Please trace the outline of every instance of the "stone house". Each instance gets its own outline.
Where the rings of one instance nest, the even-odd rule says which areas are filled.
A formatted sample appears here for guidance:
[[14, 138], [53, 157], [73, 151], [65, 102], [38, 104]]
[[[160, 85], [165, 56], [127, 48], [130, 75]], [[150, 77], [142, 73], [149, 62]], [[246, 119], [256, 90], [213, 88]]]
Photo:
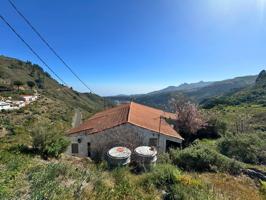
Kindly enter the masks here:
[[153, 146], [157, 148], [158, 152], [166, 152], [171, 147], [181, 147], [183, 139], [174, 129], [170, 124], [168, 124], [166, 119], [176, 119], [176, 115], [171, 113], [132, 102], [127, 104], [123, 104], [113, 108], [97, 113], [79, 126], [72, 129], [67, 133], [71, 143], [66, 153], [72, 155], [76, 156], [96, 158], [103, 157], [110, 148], [117, 146], [124, 146], [129, 148], [132, 150], [136, 147], [142, 145]]

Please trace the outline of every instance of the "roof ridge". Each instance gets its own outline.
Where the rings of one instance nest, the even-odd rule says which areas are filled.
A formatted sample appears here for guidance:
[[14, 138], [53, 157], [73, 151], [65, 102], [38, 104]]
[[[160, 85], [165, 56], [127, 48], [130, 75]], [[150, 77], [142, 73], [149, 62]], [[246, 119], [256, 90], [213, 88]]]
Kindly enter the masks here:
[[128, 106], [130, 104], [122, 104], [117, 106], [109, 108], [108, 108], [99, 112], [98, 112], [94, 114], [90, 117], [86, 120], [94, 119], [92, 118], [97, 117], [99, 117], [97, 116], [105, 113], [107, 113], [105, 112], [116, 110], [122, 107]]
[[133, 103], [139, 105], [143, 107], [147, 107], [146, 108], [154, 110], [159, 111], [165, 114], [165, 113], [174, 114], [176, 113], [169, 112], [162, 109], [157, 108], [150, 106], [138, 103], [132, 101], [131, 103], [130, 101], [130, 106], [132, 102]]
[[130, 120], [130, 112], [131, 114], [130, 110], [131, 112], [132, 100], [129, 104], [129, 108], [127, 118], [127, 122], [131, 121]]

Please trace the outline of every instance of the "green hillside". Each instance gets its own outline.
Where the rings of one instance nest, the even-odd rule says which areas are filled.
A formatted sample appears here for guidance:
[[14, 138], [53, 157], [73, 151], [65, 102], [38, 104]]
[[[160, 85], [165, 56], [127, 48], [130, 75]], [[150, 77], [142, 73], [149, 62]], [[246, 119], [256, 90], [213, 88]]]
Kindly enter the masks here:
[[230, 92], [234, 92], [246, 87], [254, 85], [256, 80], [257, 76], [245, 76], [226, 80], [213, 82], [202, 82], [191, 84], [183, 84], [177, 87], [172, 86], [159, 91], [152, 92], [147, 94], [124, 96], [126, 95], [120, 96], [106, 97], [113, 101], [128, 101], [132, 100], [143, 104], [168, 110], [170, 110], [170, 105], [171, 99], [176, 98], [180, 95], [185, 96], [191, 100], [197, 103], [201, 103], [203, 101], [207, 99], [212, 98], [226, 94]]
[[[0, 85], [13, 88], [13, 82], [18, 80], [24, 83], [23, 87], [27, 87], [27, 82], [32, 81], [36, 83], [36, 88], [40, 94], [52, 98], [56, 98], [57, 100], [61, 100], [79, 108], [79, 107], [90, 111], [101, 109], [103, 106], [103, 99], [97, 95], [91, 94], [83, 94], [75, 91], [70, 88], [61, 85], [39, 66], [35, 64], [33, 64], [29, 61], [25, 62], [15, 59], [2, 56], [0, 56]], [[3, 84], [3, 82], [7, 82], [7, 84]]]
[[[266, 190], [265, 181], [254, 180], [243, 174], [240, 170], [252, 167], [265, 171], [266, 157], [264, 153], [265, 147], [265, 132], [253, 132], [264, 128], [265, 107], [257, 106], [232, 106], [216, 107], [204, 110], [205, 114], [217, 116], [218, 120], [224, 121], [228, 127], [227, 136], [221, 135], [221, 138], [196, 141], [189, 147], [182, 150], [178, 149], [158, 156], [158, 163], [144, 174], [136, 172], [134, 166], [115, 169], [109, 169], [105, 161], [97, 163], [87, 158], [81, 158], [64, 155], [55, 158], [51, 157], [45, 158], [32, 148], [34, 132], [40, 132], [40, 139], [44, 138], [45, 141], [51, 141], [46, 132], [62, 136], [71, 125], [72, 118], [76, 109], [80, 110], [85, 118], [103, 108], [103, 99], [97, 95], [89, 94], [82, 94], [59, 84], [37, 65], [1, 56], [0, 61], [0, 97], [11, 97], [15, 99], [21, 94], [34, 93], [36, 89], [41, 96], [37, 101], [19, 110], [0, 113], [1, 128], [0, 133], [0, 200], [11, 200], [15, 199], [30, 200], [57, 200], [61, 199], [70, 200], [121, 200], [173, 200], [177, 199], [184, 200], [225, 200], [229, 199], [254, 200], [265, 200]], [[253, 116], [247, 119], [252, 121], [249, 133], [234, 133], [235, 122], [239, 119], [239, 113], [243, 114], [247, 112]], [[165, 102], [177, 95], [170, 93], [157, 95], [158, 99], [154, 98], [153, 102], [156, 107], [163, 107], [161, 99], [165, 97]], [[58, 143], [52, 140], [49, 150], [58, 148]], [[27, 84], [28, 80], [33, 82], [37, 85], [32, 89]], [[234, 149], [221, 148], [222, 144], [232, 144], [236, 145], [228, 145]], [[19, 81], [24, 84], [18, 88], [14, 82]], [[261, 77], [256, 83], [261, 86]], [[147, 96], [148, 103], [151, 96]], [[3, 128], [7, 130], [3, 135]]]
[[211, 108], [218, 105], [233, 105], [250, 104], [254, 104], [259, 105], [266, 106], [266, 73], [264, 69], [258, 76], [254, 85], [250, 86], [234, 92], [224, 94], [217, 97], [206, 99], [202, 102], [202, 106], [205, 108]]
[[[60, 84], [39, 66], [31, 63], [30, 61], [25, 62], [15, 59], [2, 56], [0, 58], [0, 85], [2, 89], [5, 88], [6, 90], [0, 92], [0, 96], [4, 98], [11, 97], [14, 99], [18, 98], [20, 94], [31, 94], [37, 91], [40, 96], [39, 100], [31, 105], [20, 110], [0, 114], [1, 125], [10, 129], [16, 127], [16, 126], [25, 128], [24, 123], [29, 127], [38, 121], [48, 121], [48, 123], [61, 123], [65, 130], [69, 128], [71, 124], [72, 118], [76, 109], [78, 109], [82, 112], [84, 117], [86, 117], [104, 108], [104, 103], [103, 98], [94, 94], [88, 93], [81, 93]], [[23, 84], [18, 91], [17, 87], [14, 84], [17, 80]], [[34, 83], [35, 86], [32, 90], [27, 84], [29, 81]]]

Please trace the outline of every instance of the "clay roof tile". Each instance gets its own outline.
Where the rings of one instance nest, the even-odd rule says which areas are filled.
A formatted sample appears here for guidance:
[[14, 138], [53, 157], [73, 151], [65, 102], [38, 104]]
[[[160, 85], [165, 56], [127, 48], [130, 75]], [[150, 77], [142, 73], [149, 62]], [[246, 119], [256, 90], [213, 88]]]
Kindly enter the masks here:
[[73, 134], [81, 132], [85, 132], [86, 134], [90, 134], [97, 133], [102, 131], [125, 123], [129, 123], [149, 130], [180, 139], [184, 139], [173, 129], [173, 127], [166, 122], [166, 118], [176, 119], [176, 115], [172, 113], [165, 112], [161, 110], [153, 108], [132, 102], [131, 103], [122, 105], [97, 113], [90, 118], [79, 126], [70, 130], [68, 134]]

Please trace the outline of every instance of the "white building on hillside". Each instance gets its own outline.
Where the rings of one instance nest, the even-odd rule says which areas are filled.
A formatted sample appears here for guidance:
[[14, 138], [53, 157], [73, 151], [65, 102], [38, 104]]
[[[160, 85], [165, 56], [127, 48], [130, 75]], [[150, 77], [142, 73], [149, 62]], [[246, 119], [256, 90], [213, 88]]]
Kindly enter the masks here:
[[21, 99], [27, 103], [25, 104], [28, 104], [37, 100], [38, 96], [36, 95], [23, 95], [22, 94]]
[[10, 103], [5, 103], [7, 102], [0, 101], [0, 111], [3, 110], [11, 110], [12, 108]]
[[25, 107], [26, 103], [25, 105], [25, 101], [13, 101], [13, 106], [15, 109], [19, 109], [20, 108]]

